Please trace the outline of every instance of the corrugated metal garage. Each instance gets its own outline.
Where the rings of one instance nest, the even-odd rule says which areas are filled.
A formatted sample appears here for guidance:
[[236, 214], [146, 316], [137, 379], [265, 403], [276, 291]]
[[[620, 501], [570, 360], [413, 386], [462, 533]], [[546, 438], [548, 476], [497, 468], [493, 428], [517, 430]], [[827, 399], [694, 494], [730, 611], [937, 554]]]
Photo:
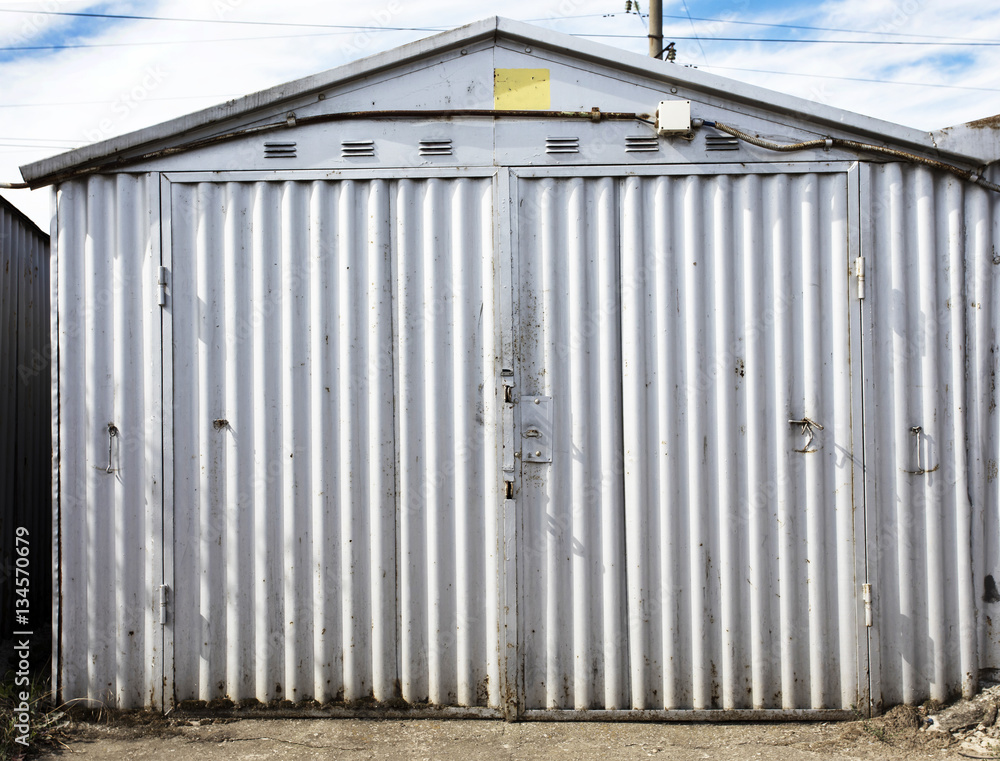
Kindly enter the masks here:
[[[62, 698], [91, 698], [123, 707], [173, 705], [191, 700], [318, 702], [348, 712], [378, 700], [387, 710], [547, 719], [831, 717], [976, 690], [982, 670], [1000, 668], [1000, 635], [991, 624], [1000, 554], [996, 393], [1000, 198], [980, 170], [1000, 156], [1000, 141], [990, 128], [919, 132], [501, 19], [491, 19], [266, 92], [23, 168], [28, 182], [57, 186], [53, 271], [58, 367], [56, 514], [59, 529], [57, 687]], [[659, 134], [653, 118], [660, 100], [690, 101], [691, 118], [677, 134]], [[789, 154], [767, 144], [819, 141]]]

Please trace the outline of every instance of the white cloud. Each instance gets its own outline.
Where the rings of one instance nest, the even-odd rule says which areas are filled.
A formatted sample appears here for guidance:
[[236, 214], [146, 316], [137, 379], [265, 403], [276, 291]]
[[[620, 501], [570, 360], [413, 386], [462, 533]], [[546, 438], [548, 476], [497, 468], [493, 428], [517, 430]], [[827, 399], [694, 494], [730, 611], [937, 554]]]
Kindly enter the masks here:
[[[0, 181], [18, 181], [18, 166], [62, 151], [51, 147], [12, 147], [79, 145], [151, 125], [218, 102], [329, 68], [430, 34], [418, 31], [330, 34], [310, 28], [108, 20], [86, 22], [85, 42], [109, 46], [58, 51], [35, 51], [0, 65], [0, 104], [65, 104], [0, 109]], [[522, 20], [547, 19], [536, 23], [559, 31], [641, 35], [634, 39], [599, 39], [602, 43], [643, 53], [646, 46], [640, 19], [620, 12], [624, 2], [600, 0], [511, 1], [500, 4], [474, 4], [445, 0], [417, 3], [400, 0], [376, 0], [372, 3], [247, 0], [170, 0], [104, 3], [47, 1], [33, 4], [0, 3], [0, 7], [130, 13], [153, 16], [414, 27], [452, 28], [495, 13]], [[937, 47], [726, 43], [703, 42], [709, 65], [825, 75], [1000, 88], [994, 73], [1000, 65], [1000, 47], [962, 48], [963, 58], [953, 67]], [[922, 34], [1000, 39], [1000, 14], [991, 14], [982, 3], [969, 0], [832, 0], [818, 4], [799, 3], [757, 12], [758, 4], [735, 0], [730, 8], [711, 16]], [[725, 69], [705, 70], [907, 125], [931, 129], [1000, 112], [1000, 93], [900, 86], [762, 74]], [[38, 43], [48, 35], [82, 28], [70, 18], [0, 13], [0, 45]], [[45, 228], [49, 215], [47, 192], [2, 191]], [[768, 28], [695, 22], [700, 35], [736, 37], [777, 36]], [[696, 41], [678, 41], [681, 63], [703, 63]], [[666, 34], [690, 35], [692, 26], [685, 20], [665, 23]], [[845, 33], [802, 31], [799, 36], [844, 39]], [[680, 5], [667, 2], [666, 14], [681, 14]], [[223, 42], [217, 40], [250, 37], [273, 38]]]

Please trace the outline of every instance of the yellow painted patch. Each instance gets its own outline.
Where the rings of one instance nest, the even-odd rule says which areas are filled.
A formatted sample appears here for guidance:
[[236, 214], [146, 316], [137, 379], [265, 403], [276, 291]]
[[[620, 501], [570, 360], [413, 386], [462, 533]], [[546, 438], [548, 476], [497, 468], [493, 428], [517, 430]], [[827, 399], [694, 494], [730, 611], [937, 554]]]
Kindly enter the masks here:
[[550, 92], [550, 71], [546, 69], [494, 69], [494, 102], [496, 110], [549, 110], [551, 101]]

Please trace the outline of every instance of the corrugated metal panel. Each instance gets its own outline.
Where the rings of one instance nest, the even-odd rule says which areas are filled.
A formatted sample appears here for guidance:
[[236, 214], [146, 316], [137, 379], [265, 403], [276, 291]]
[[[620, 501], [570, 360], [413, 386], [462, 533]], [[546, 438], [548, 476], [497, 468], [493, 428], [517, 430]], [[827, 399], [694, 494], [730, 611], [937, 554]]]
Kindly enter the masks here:
[[61, 186], [57, 193], [58, 237], [58, 286], [59, 458], [56, 475], [60, 488], [57, 512], [62, 541], [59, 574], [62, 603], [57, 684], [62, 695], [124, 706], [158, 705], [160, 630], [153, 607], [160, 574], [160, 376], [159, 307], [154, 303], [159, 247], [149, 213], [150, 180], [146, 175], [95, 176]]
[[[51, 495], [50, 482], [51, 462], [49, 312], [49, 238], [4, 199], [0, 199], [0, 376], [7, 391], [0, 409], [0, 547], [3, 566], [0, 570], [0, 637], [8, 637], [16, 629], [33, 629], [41, 637], [50, 619], [51, 577], [48, 572], [51, 560]], [[27, 528], [30, 545], [30, 627], [14, 627], [14, 531], [19, 527]], [[42, 668], [36, 658], [32, 666]]]
[[995, 196], [953, 178], [917, 168], [891, 164], [871, 168], [870, 268], [871, 296], [867, 301], [871, 337], [865, 401], [867, 478], [877, 577], [876, 598], [882, 704], [918, 703], [929, 697], [942, 701], [960, 691], [968, 696], [976, 690], [980, 660], [979, 623], [984, 595], [983, 551], [993, 558], [988, 567], [996, 569], [997, 538], [996, 433], [995, 393], [998, 274], [996, 248], [998, 217]]
[[[535, 397], [552, 397], [551, 462], [523, 462], [519, 500], [518, 591], [525, 708], [630, 708], [626, 616], [624, 490], [622, 475], [621, 350], [619, 311], [619, 230], [617, 181], [610, 178], [591, 180], [576, 179], [521, 181], [517, 204], [519, 249], [517, 310], [521, 416], [530, 415]], [[539, 442], [524, 425], [520, 446], [525, 454]]]
[[493, 282], [492, 181], [487, 179], [172, 184], [174, 471], [175, 698], [183, 699], [391, 700], [470, 706], [499, 705], [496, 500], [495, 343]]
[[[848, 709], [861, 703], [858, 604], [860, 566], [855, 541], [846, 174], [521, 180], [518, 205], [520, 350], [522, 363], [522, 416], [533, 395], [554, 397], [552, 464], [524, 462], [519, 584], [527, 709]], [[790, 419], [816, 421], [812, 443]]]
[[[968, 337], [972, 352], [969, 358], [968, 391], [970, 485], [973, 502], [973, 530], [974, 594], [983, 600], [978, 624], [979, 632], [980, 667], [991, 671], [986, 675], [995, 679], [1000, 671], [1000, 553], [1000, 415], [997, 409], [1000, 374], [1000, 198], [993, 193], [967, 188], [964, 195], [967, 257], [966, 283], [969, 290], [966, 303], [969, 322]], [[988, 178], [995, 183], [1000, 181], [1000, 167], [993, 166]]]

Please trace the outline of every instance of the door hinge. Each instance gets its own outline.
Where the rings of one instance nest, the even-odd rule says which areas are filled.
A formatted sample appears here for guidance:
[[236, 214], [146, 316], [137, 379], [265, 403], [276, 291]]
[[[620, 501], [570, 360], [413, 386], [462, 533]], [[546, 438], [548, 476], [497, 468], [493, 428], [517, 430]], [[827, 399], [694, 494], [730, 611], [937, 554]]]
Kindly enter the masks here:
[[166, 266], [160, 266], [158, 271], [157, 292], [158, 305], [165, 306], [167, 302], [168, 271]]
[[159, 599], [159, 624], [164, 625], [167, 623], [168, 615], [168, 588], [165, 584], [158, 587]]
[[872, 591], [870, 583], [864, 583], [862, 587], [863, 598], [865, 614], [865, 624], [867, 628], [872, 627], [873, 623], [872, 600]]
[[860, 300], [865, 298], [865, 266], [864, 257], [856, 257], [854, 265], [854, 272], [857, 283], [857, 298]]

